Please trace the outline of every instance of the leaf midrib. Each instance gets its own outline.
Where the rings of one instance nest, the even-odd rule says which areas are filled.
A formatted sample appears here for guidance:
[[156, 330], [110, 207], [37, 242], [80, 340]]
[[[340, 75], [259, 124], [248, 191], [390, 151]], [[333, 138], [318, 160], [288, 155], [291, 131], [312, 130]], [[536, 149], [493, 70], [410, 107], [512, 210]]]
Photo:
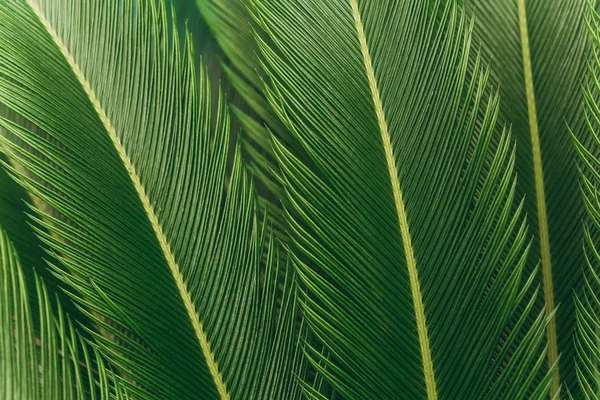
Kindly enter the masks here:
[[229, 400], [230, 396], [217, 363], [210, 347], [210, 343], [199, 318], [179, 266], [176, 261], [160, 223], [138, 175], [125, 149], [116, 133], [115, 129], [82, 71], [71, 54], [68, 48], [51, 25], [38, 5], [29, 0], [26, 2], [40, 21], [64, 57], [92, 104], [119, 156], [132, 182], [152, 227], [176, 285], [191, 323], [217, 390], [222, 400]]
[[438, 400], [437, 391], [430, 345], [424, 307], [416, 261], [409, 228], [405, 206], [401, 189], [392, 145], [385, 114], [366, 38], [357, 0], [350, 0], [351, 7], [366, 72], [383, 144], [399, 225], [404, 248], [411, 289], [423, 366], [424, 377], [427, 393], [429, 400]]
[[[517, 0], [520, 34], [520, 38], [522, 49], [524, 75], [532, 151], [532, 159], [533, 163], [540, 246], [542, 277], [546, 316], [553, 315], [555, 309], [549, 234], [542, 161], [540, 140], [533, 80], [531, 55], [529, 41], [525, 0]], [[546, 328], [548, 344], [548, 367], [552, 368], [558, 359], [558, 348], [555, 316], [549, 322]], [[560, 380], [558, 366], [556, 366], [552, 383], [550, 397], [553, 398], [558, 393]]]

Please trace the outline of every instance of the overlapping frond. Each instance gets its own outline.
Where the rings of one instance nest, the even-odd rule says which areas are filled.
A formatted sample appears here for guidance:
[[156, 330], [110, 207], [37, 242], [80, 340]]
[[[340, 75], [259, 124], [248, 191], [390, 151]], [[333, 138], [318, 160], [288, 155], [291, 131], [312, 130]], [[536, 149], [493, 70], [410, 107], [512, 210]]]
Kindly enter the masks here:
[[587, 129], [583, 132], [573, 132], [575, 147], [579, 156], [581, 177], [580, 183], [589, 219], [585, 229], [584, 251], [587, 264], [584, 273], [583, 289], [575, 298], [577, 309], [577, 335], [574, 341], [577, 353], [577, 376], [579, 383], [579, 390], [573, 390], [575, 398], [596, 399], [600, 394], [600, 257], [598, 235], [600, 231], [600, 111], [599, 103], [600, 87], [600, 17], [590, 4], [589, 11], [588, 26], [592, 45], [588, 62], [588, 78], [583, 91], [586, 105]]
[[[16, 251], [6, 232], [0, 226], [0, 372], [0, 398], [7, 400], [84, 399], [127, 399], [126, 392], [118, 385], [116, 377], [106, 366], [97, 353], [79, 336], [69, 318], [64, 315], [59, 303], [55, 308], [50, 304], [57, 300], [52, 300], [44, 284], [36, 276], [35, 283], [36, 292], [28, 292], [24, 274]], [[39, 331], [34, 330], [34, 325], [39, 325]], [[37, 309], [35, 313], [32, 309], [33, 303]]]
[[575, 323], [574, 292], [578, 292], [583, 282], [581, 267], [585, 261], [580, 243], [582, 239], [581, 221], [585, 216], [583, 201], [577, 185], [578, 175], [575, 161], [576, 157], [565, 120], [574, 132], [580, 133], [585, 127], [580, 84], [585, 74], [585, 60], [588, 38], [585, 28], [586, 0], [468, 0], [467, 4], [472, 7], [476, 15], [473, 37], [477, 46], [481, 46], [483, 55], [492, 61], [491, 81], [499, 85], [502, 102], [500, 109], [500, 121], [512, 125], [512, 131], [517, 141], [518, 194], [525, 195], [525, 209], [534, 239], [530, 261], [530, 269], [540, 264], [539, 280], [543, 286], [543, 297], [547, 313], [556, 311], [556, 319], [548, 326], [549, 364], [553, 364], [560, 355], [560, 362], [553, 388], [555, 394], [562, 382], [571, 387], [575, 385], [573, 336]]
[[0, 223], [13, 239], [15, 245], [23, 255], [22, 263], [27, 264], [27, 269], [33, 269], [36, 264], [42, 261], [43, 256], [39, 241], [27, 223], [28, 204], [31, 200], [28, 194], [14, 181], [10, 177], [4, 170], [0, 170], [0, 205]]
[[[201, 15], [196, 5], [194, 0], [166, 0], [167, 7], [171, 6], [175, 17], [175, 24], [179, 33], [179, 39], [181, 44], [185, 44], [186, 34], [191, 36], [194, 49], [195, 61], [197, 62], [201, 60], [209, 76], [211, 83], [213, 98], [213, 106], [215, 110], [218, 104], [218, 99], [221, 94], [226, 98], [230, 107], [239, 107], [246, 110], [245, 102], [231, 85], [227, 77], [227, 70], [223, 65], [223, 60], [225, 56], [206, 22]], [[232, 119], [231, 124], [231, 131], [236, 134], [232, 136], [232, 141], [236, 140], [241, 128], [239, 121]]]
[[19, 140], [1, 139], [3, 151], [25, 169], [27, 174], [6, 166], [24, 187], [60, 213], [64, 220], [41, 214], [39, 236], [51, 247], [58, 261], [55, 270], [96, 324], [111, 335], [94, 335], [99, 349], [118, 369], [124, 385], [136, 399], [260, 398], [293, 399], [300, 393], [295, 378], [302, 375], [296, 341], [293, 278], [288, 276], [282, 289], [274, 277], [279, 275], [274, 244], [271, 240], [265, 270], [262, 264], [266, 231], [256, 217], [253, 191], [242, 164], [239, 146], [230, 151], [229, 117], [224, 102], [219, 96], [217, 116], [213, 119], [210, 85], [204, 70], [195, 71], [191, 44], [186, 37], [183, 55], [163, 1], [0, 0], [0, 101], [47, 133], [49, 140], [5, 119], [0, 123]]
[[[488, 71], [477, 62], [470, 65], [471, 33], [466, 19], [456, 7], [440, 7], [440, 2], [335, 0], [321, 1], [254, 0], [252, 4], [265, 37], [258, 41], [269, 78], [268, 98], [272, 106], [317, 167], [317, 172], [292, 149], [275, 139], [274, 144], [290, 206], [288, 217], [293, 243], [293, 260], [302, 284], [302, 308], [309, 328], [323, 347], [306, 342], [306, 354], [320, 374], [343, 398], [412, 399], [492, 399], [543, 398], [549, 389], [550, 375], [540, 382], [534, 382], [545, 360], [544, 331], [548, 318], [531, 312], [535, 301], [530, 290], [533, 276], [524, 276], [529, 240], [523, 216], [515, 197], [514, 150], [509, 134], [495, 128], [500, 99], [487, 87]], [[309, 383], [304, 386], [310, 399], [325, 397]]]
[[[62, 307], [70, 316], [77, 319], [80, 323], [85, 324], [89, 323], [61, 288], [61, 282], [52, 272], [47, 260], [52, 258], [45, 249], [43, 244], [35, 234], [32, 219], [28, 216], [33, 212], [32, 207], [42, 208], [47, 212], [52, 213], [48, 206], [23, 188], [0, 166], [0, 225], [4, 228], [11, 239], [20, 256], [23, 273], [30, 293], [34, 293], [36, 289], [36, 275], [43, 279], [46, 288], [52, 295], [58, 295]], [[27, 126], [27, 122], [21, 119], [16, 115], [0, 105], [0, 116], [9, 117], [18, 120]], [[0, 154], [0, 163], [10, 163], [4, 155]], [[35, 315], [38, 307], [33, 306], [32, 311], [34, 315], [34, 321], [38, 321]], [[4, 129], [0, 128], [0, 135], [11, 135]], [[19, 165], [12, 165], [19, 170]], [[36, 128], [28, 124], [31, 129]]]
[[[41, 243], [34, 233], [29, 224], [29, 219], [26, 214], [31, 211], [28, 206], [32, 202], [29, 194], [21, 187], [2, 169], [0, 169], [0, 224], [11, 237], [14, 244], [21, 256], [21, 260], [30, 292], [35, 289], [35, 281], [33, 278], [33, 272], [37, 269], [37, 273], [42, 275], [44, 279], [51, 278], [51, 274], [46, 274], [47, 268], [42, 268], [45, 263], [43, 260], [44, 255]], [[0, 156], [5, 163], [7, 161], [4, 157]]]
[[271, 219], [278, 231], [280, 240], [286, 240], [286, 229], [282, 210], [285, 203], [285, 195], [278, 176], [279, 171], [271, 143], [271, 135], [275, 135], [280, 140], [300, 151], [301, 147], [297, 145], [288, 131], [276, 115], [265, 97], [258, 47], [254, 36], [260, 34], [260, 28], [253, 22], [248, 4], [245, 0], [196, 0], [198, 8], [227, 58], [230, 65], [226, 68], [228, 81], [244, 101], [248, 112], [239, 108], [235, 109], [236, 119], [240, 121], [244, 129], [244, 148], [252, 173], [262, 185], [259, 191], [262, 203], [268, 207]]

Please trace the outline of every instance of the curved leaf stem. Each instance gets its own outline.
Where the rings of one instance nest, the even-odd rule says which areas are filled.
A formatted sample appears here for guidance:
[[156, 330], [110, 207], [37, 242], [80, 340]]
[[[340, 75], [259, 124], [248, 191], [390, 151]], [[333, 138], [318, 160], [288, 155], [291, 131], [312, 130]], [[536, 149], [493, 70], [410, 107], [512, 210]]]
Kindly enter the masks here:
[[[524, 75], [527, 101], [534, 173], [539, 231], [540, 248], [545, 309], [546, 315], [551, 315], [555, 308], [549, 235], [543, 172], [539, 131], [534, 90], [526, 10], [524, 0], [517, 0], [520, 32], [522, 49]], [[548, 356], [548, 367], [552, 368], [558, 360], [558, 349], [555, 316], [547, 324]], [[550, 397], [555, 398], [558, 393], [560, 380], [558, 366], [556, 367], [551, 388]]]
[[217, 363], [211, 350], [209, 341], [200, 320], [180, 269], [170, 248], [165, 234], [137, 173], [111, 122], [82, 71], [67, 47], [46, 18], [39, 6], [30, 0], [26, 1], [43, 25], [63, 55], [82, 86], [97, 113], [128, 173], [153, 229], [183, 302], [206, 361], [209, 370], [221, 399], [222, 400], [229, 400], [230, 396]]
[[359, 41], [364, 64], [370, 88], [384, 147], [388, 170], [390, 177], [394, 200], [405, 253], [414, 307], [420, 347], [422, 357], [424, 376], [428, 398], [430, 400], [434, 400], [438, 398], [430, 345], [422, 296], [414, 252], [404, 203], [390, 137], [382, 102], [375, 75], [360, 13], [357, 0], [351, 0], [352, 12]]

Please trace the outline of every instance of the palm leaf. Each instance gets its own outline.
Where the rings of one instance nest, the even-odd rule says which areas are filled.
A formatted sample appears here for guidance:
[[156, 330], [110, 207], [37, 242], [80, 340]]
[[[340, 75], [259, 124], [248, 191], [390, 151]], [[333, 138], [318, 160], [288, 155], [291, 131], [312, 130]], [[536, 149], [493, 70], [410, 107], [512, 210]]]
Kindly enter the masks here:
[[[6, 232], [0, 227], [0, 311], [0, 396], [5, 400], [66, 399], [127, 399], [126, 394], [116, 382], [115, 376], [106, 367], [102, 360], [76, 332], [70, 320], [63, 314], [60, 304], [54, 305], [45, 286], [39, 278], [35, 279], [36, 296], [29, 295], [18, 255]], [[35, 314], [30, 305], [35, 303], [38, 309]], [[34, 330], [34, 325], [40, 325], [39, 333]], [[39, 317], [34, 322], [34, 314]]]
[[103, 354], [117, 367], [125, 385], [136, 399], [239, 398], [295, 398], [300, 391], [294, 377], [303, 375], [296, 343], [293, 278], [288, 276], [282, 289], [276, 282], [279, 272], [274, 241], [270, 241], [266, 265], [262, 264], [266, 231], [255, 217], [253, 192], [236, 147], [233, 165], [228, 172], [230, 131], [228, 114], [223, 100], [219, 97], [217, 117], [212, 121], [210, 82], [201, 67], [198, 80], [189, 35], [182, 53], [163, 2], [52, 0], [0, 0], [0, 43], [0, 101], [47, 133], [51, 141], [4, 119], [1, 124], [19, 140], [0, 139], [5, 152], [28, 172], [10, 170], [23, 186], [59, 212], [69, 223], [42, 213], [38, 221], [49, 233], [38, 233], [53, 250], [60, 264], [54, 267], [79, 303], [99, 327], [115, 336], [116, 340], [93, 333]]
[[581, 177], [581, 188], [589, 219], [585, 229], [584, 251], [587, 263], [587, 267], [584, 272], [584, 286], [582, 292], [576, 297], [577, 315], [577, 334], [575, 342], [577, 353], [577, 375], [579, 382], [580, 397], [587, 399], [597, 399], [600, 393], [600, 256], [598, 244], [598, 237], [600, 226], [600, 140], [599, 132], [600, 122], [600, 110], [598, 102], [600, 91], [600, 17], [590, 4], [589, 11], [588, 25], [592, 46], [588, 63], [588, 77], [583, 92], [585, 97], [586, 109], [587, 130], [581, 133], [573, 132], [575, 147], [579, 156]]
[[[52, 258], [44, 245], [35, 234], [34, 229], [40, 229], [29, 216], [34, 206], [43, 209], [47, 212], [52, 213], [51, 209], [38, 198], [25, 190], [0, 166], [0, 224], [6, 231], [20, 255], [22, 268], [29, 292], [34, 293], [37, 285], [35, 276], [39, 275], [44, 281], [46, 289], [51, 293], [59, 297], [62, 308], [71, 316], [83, 324], [90, 325], [88, 320], [84, 317], [71, 300], [62, 290], [60, 281], [52, 272], [46, 259], [52, 262]], [[1, 115], [18, 120], [32, 129], [36, 129], [10, 111], [3, 109]], [[11, 163], [0, 153], [0, 164]], [[11, 135], [5, 130], [0, 128], [0, 135]], [[19, 165], [13, 165], [14, 168], [21, 169]], [[37, 312], [37, 307], [33, 307], [33, 313]], [[34, 322], [38, 317], [34, 315]]]
[[[545, 397], [550, 387], [550, 374], [540, 382], [534, 381], [545, 360], [544, 331], [547, 320], [543, 314], [532, 314], [535, 296], [530, 293], [533, 276], [523, 276], [528, 249], [528, 236], [520, 208], [515, 201], [514, 151], [509, 134], [495, 129], [500, 99], [487, 88], [488, 73], [478, 59], [470, 66], [471, 34], [464, 16], [454, 7], [440, 7], [439, 3], [404, 1], [311, 0], [296, 2], [281, 0], [253, 0], [257, 20], [267, 37], [259, 42], [270, 82], [269, 101], [319, 170], [315, 171], [299, 156], [279, 140], [274, 141], [291, 209], [288, 216], [292, 238], [294, 264], [302, 283], [302, 308], [309, 328], [325, 349], [307, 342], [306, 353], [315, 368], [342, 398], [516, 399]], [[309, 398], [326, 398], [308, 382], [304, 385]]]
[[586, 0], [545, 1], [541, 0], [469, 0], [468, 4], [474, 9], [477, 16], [473, 35], [475, 43], [481, 46], [483, 54], [493, 60], [492, 80], [499, 83], [501, 99], [500, 120], [510, 124], [517, 140], [517, 172], [519, 176], [517, 192], [525, 195], [525, 208], [534, 237], [532, 249], [531, 268], [541, 260], [540, 281], [543, 285], [544, 301], [547, 314], [552, 313], [559, 304], [555, 319], [548, 326], [548, 364], [552, 365], [561, 353], [559, 367], [556, 371], [552, 392], [556, 393], [562, 380], [570, 389], [575, 387], [573, 332], [575, 324], [574, 292], [579, 292], [583, 281], [581, 267], [585, 262], [581, 244], [582, 237], [581, 221], [585, 216], [583, 201], [577, 186], [578, 173], [575, 162], [575, 154], [565, 122], [578, 134], [585, 129], [580, 83], [585, 73], [585, 58], [588, 39], [585, 28]]
[[[43, 268], [45, 264], [43, 260], [44, 256], [41, 244], [30, 225], [30, 221], [27, 215], [30, 211], [32, 200], [29, 194], [21, 187], [0, 167], [0, 224], [12, 239], [15, 246], [19, 254], [22, 254], [21, 262], [28, 288], [31, 292], [35, 290], [35, 281], [33, 278], [35, 270], [45, 280], [53, 280], [53, 276], [49, 272], [47, 268]], [[7, 160], [2, 156], [0, 156], [0, 162], [5, 163]]]
[[[0, 224], [14, 239], [14, 244], [20, 253], [24, 255], [22, 262], [27, 265], [27, 269], [33, 270], [33, 266], [42, 261], [43, 256], [39, 241], [28, 224], [27, 215], [31, 201], [30, 196], [14, 181], [10, 177], [4, 170], [0, 169], [0, 203]], [[4, 157], [0, 156], [3, 162], [7, 162]]]
[[[188, 33], [193, 39], [194, 54], [197, 62], [201, 60], [210, 77], [213, 96], [213, 104], [215, 113], [218, 103], [218, 99], [221, 91], [227, 99], [229, 105], [242, 109], [246, 109], [245, 103], [231, 85], [227, 77], [227, 70], [223, 65], [224, 55], [219, 46], [209, 27], [202, 17], [193, 0], [166, 0], [167, 6], [171, 6], [172, 12], [176, 15], [174, 20], [179, 36], [179, 40], [181, 44], [185, 44], [185, 37]], [[231, 131], [235, 133], [239, 132], [241, 128], [239, 121], [233, 118], [231, 122]], [[232, 135], [232, 142], [234, 145], [237, 135]]]
[[271, 133], [288, 145], [294, 147], [296, 151], [302, 151], [288, 131], [275, 114], [264, 95], [260, 61], [255, 36], [261, 30], [252, 20], [245, 0], [195, 0], [198, 8], [227, 59], [228, 63], [225, 67], [227, 81], [240, 96], [245, 104], [244, 108], [235, 107], [235, 114], [244, 129], [244, 149], [251, 171], [261, 185], [259, 189], [261, 203], [268, 208], [271, 220], [277, 229], [280, 240], [287, 240], [286, 229], [282, 209], [285, 204], [285, 195], [280, 182], [279, 171], [271, 144]]

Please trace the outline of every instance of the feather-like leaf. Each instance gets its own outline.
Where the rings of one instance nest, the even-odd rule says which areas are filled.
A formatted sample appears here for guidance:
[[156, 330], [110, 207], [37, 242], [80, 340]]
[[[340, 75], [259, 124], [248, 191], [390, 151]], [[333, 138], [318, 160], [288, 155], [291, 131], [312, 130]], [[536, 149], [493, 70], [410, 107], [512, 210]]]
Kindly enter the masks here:
[[[531, 277], [522, 276], [528, 250], [526, 226], [515, 201], [514, 153], [509, 134], [495, 130], [500, 99], [487, 88], [488, 72], [478, 62], [470, 66], [471, 31], [463, 14], [454, 7], [440, 7], [440, 2], [331, 0], [253, 0], [258, 20], [267, 37], [259, 42], [269, 80], [269, 101], [319, 170], [315, 172], [294, 151], [275, 139], [275, 147], [291, 208], [288, 216], [294, 242], [294, 263], [302, 283], [302, 308], [310, 329], [325, 349], [306, 342], [306, 353], [319, 372], [343, 398], [515, 399], [544, 397], [549, 389], [550, 375], [539, 383], [534, 380], [545, 360], [544, 330], [547, 319], [541, 314], [532, 315]], [[307, 382], [306, 391], [310, 398], [325, 398]], [[509, 338], [502, 333], [510, 328]]]
[[[236, 91], [231, 86], [227, 78], [227, 70], [223, 65], [223, 58], [225, 57], [209, 27], [202, 17], [194, 1], [195, 0], [166, 0], [167, 6], [171, 5], [176, 18], [175, 22], [181, 44], [185, 43], [185, 35], [189, 34], [192, 38], [194, 49], [195, 61], [201, 60], [210, 77], [213, 96], [213, 105], [216, 109], [218, 103], [218, 99], [221, 94], [227, 99], [229, 105], [246, 109], [245, 104]], [[236, 119], [232, 119], [231, 124], [231, 131], [236, 134], [231, 137], [232, 142], [237, 139], [237, 132], [241, 129], [239, 123]]]
[[[37, 275], [44, 281], [46, 289], [53, 295], [57, 295], [60, 299], [61, 307], [72, 317], [77, 319], [80, 323], [85, 324], [89, 323], [61, 288], [61, 282], [52, 272], [47, 261], [51, 259], [43, 244], [35, 234], [32, 220], [28, 215], [32, 213], [32, 207], [36, 204], [38, 208], [42, 208], [49, 212], [47, 204], [43, 204], [40, 200], [26, 191], [0, 166], [0, 224], [10, 237], [21, 258], [21, 264], [29, 292], [34, 294], [37, 285], [35, 276]], [[3, 109], [1, 114], [17, 119], [19, 118], [12, 113]], [[9, 162], [4, 155], [0, 154], [0, 165]], [[38, 307], [32, 307], [35, 323], [38, 319], [36, 314]], [[11, 135], [5, 130], [0, 128], [0, 135]], [[21, 122], [26, 124], [26, 120]], [[15, 168], [19, 169], [18, 164]]]
[[[44, 278], [52, 280], [53, 276], [49, 272], [47, 268], [43, 268], [45, 264], [43, 260], [44, 256], [41, 243], [34, 233], [27, 215], [30, 210], [30, 205], [32, 201], [30, 195], [9, 176], [4, 169], [0, 168], [0, 225], [10, 236], [21, 257], [21, 262], [29, 291], [31, 292], [35, 291], [35, 286], [34, 271]], [[4, 157], [0, 155], [0, 160], [7, 162]]]
[[270, 217], [278, 232], [279, 239], [285, 241], [287, 237], [282, 209], [285, 203], [285, 195], [278, 176], [279, 171], [271, 144], [271, 135], [274, 135], [297, 151], [302, 151], [286, 128], [279, 120], [264, 95], [258, 48], [254, 37], [261, 30], [252, 20], [247, 2], [243, 0], [195, 0], [199, 10], [227, 58], [230, 66], [226, 67], [228, 81], [244, 101], [249, 112], [236, 108], [235, 115], [244, 128], [244, 148], [252, 173], [262, 185], [261, 196], [261, 202], [267, 206]]
[[[126, 394], [118, 384], [118, 380], [106, 366], [102, 360], [76, 332], [70, 320], [63, 313], [59, 303], [55, 307], [46, 288], [39, 278], [35, 278], [35, 296], [29, 295], [18, 255], [6, 232], [0, 226], [0, 371], [0, 397], [6, 400], [81, 399], [127, 399]], [[33, 304], [38, 308], [34, 313], [32, 309]], [[34, 325], [39, 326], [39, 332], [34, 329]], [[35, 322], [34, 315], [39, 319]]]
[[41, 244], [28, 224], [27, 212], [30, 210], [28, 206], [31, 202], [30, 196], [2, 169], [0, 169], [0, 224], [10, 235], [13, 239], [14, 244], [20, 253], [24, 255], [22, 263], [26, 265], [25, 269], [33, 271], [35, 265], [42, 262], [43, 257]]
[[543, 303], [548, 314], [556, 311], [556, 320], [551, 322], [547, 328], [548, 346], [548, 364], [552, 366], [561, 354], [552, 389], [554, 395], [563, 381], [572, 390], [575, 386], [573, 334], [575, 323], [574, 292], [579, 292], [584, 282], [580, 266], [585, 263], [581, 243], [582, 239], [581, 220], [585, 218], [584, 203], [577, 186], [578, 174], [575, 161], [576, 157], [565, 120], [577, 135], [585, 129], [585, 122], [580, 84], [585, 74], [585, 61], [588, 38], [585, 26], [586, 0], [468, 0], [467, 4], [475, 10], [476, 18], [473, 35], [475, 43], [481, 46], [483, 55], [492, 60], [491, 80], [499, 85], [502, 102], [500, 109], [500, 121], [512, 125], [512, 131], [517, 141], [517, 157], [516, 168], [519, 178], [517, 188], [518, 195], [525, 195], [525, 209], [534, 238], [530, 263], [531, 270], [540, 262], [539, 280], [543, 287]]
[[273, 277], [279, 274], [272, 242], [263, 272], [265, 232], [255, 217], [253, 192], [236, 147], [232, 170], [228, 173], [230, 150], [229, 117], [223, 100], [219, 97], [217, 117], [212, 121], [210, 83], [202, 68], [197, 78], [191, 44], [187, 36], [183, 56], [163, 1], [1, 0], [0, 9], [0, 53], [0, 101], [49, 134], [50, 141], [6, 120], [1, 123], [20, 140], [1, 139], [4, 151], [28, 172], [10, 171], [27, 188], [66, 218], [67, 222], [41, 214], [39, 222], [50, 232], [38, 231], [61, 263], [55, 267], [80, 304], [101, 328], [116, 337], [94, 335], [102, 352], [119, 370], [130, 392], [137, 399], [259, 398], [292, 399], [300, 392], [294, 378], [302, 373], [296, 344], [294, 294], [291, 275], [281, 291]]
[[600, 231], [600, 110], [598, 99], [600, 94], [600, 17], [590, 4], [589, 10], [588, 27], [592, 45], [588, 62], [588, 78], [583, 90], [586, 106], [587, 129], [583, 132], [572, 132], [580, 163], [581, 189], [589, 218], [585, 228], [584, 252], [587, 266], [584, 270], [583, 290], [575, 298], [577, 309], [577, 335], [574, 341], [577, 353], [577, 376], [580, 387], [571, 391], [572, 398], [596, 399], [600, 394], [600, 257], [598, 236]]

